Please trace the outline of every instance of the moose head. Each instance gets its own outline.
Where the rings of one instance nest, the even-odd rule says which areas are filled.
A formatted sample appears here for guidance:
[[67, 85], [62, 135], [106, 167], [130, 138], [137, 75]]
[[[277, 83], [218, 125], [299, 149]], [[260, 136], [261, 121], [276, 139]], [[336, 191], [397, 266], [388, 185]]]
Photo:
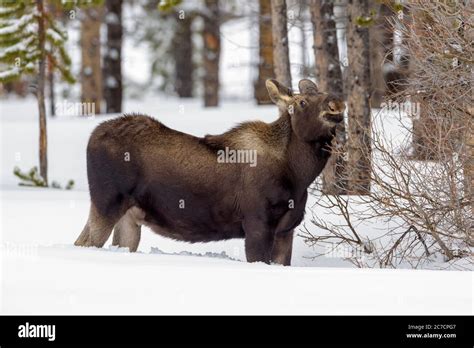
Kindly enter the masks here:
[[274, 79], [270, 79], [266, 81], [266, 85], [270, 98], [278, 107], [282, 114], [288, 113], [290, 115], [292, 128], [298, 138], [303, 141], [310, 142], [333, 131], [335, 126], [339, 123], [343, 121], [343, 114], [345, 107], [343, 100], [334, 95], [326, 93], [320, 92], [316, 84], [308, 79], [301, 80], [298, 86], [301, 94], [293, 94], [290, 88], [284, 86]]

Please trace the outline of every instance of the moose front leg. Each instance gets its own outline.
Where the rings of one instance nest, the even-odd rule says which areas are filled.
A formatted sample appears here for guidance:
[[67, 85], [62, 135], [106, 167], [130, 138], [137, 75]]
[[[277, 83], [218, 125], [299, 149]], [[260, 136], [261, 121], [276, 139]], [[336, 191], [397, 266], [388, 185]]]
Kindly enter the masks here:
[[290, 266], [291, 264], [292, 251], [294, 230], [290, 230], [283, 233], [279, 233], [275, 235], [274, 240], [271, 258], [271, 261], [285, 266]]
[[246, 257], [248, 262], [261, 262], [270, 263], [273, 243], [273, 234], [267, 224], [262, 221], [251, 219], [243, 222], [243, 227], [245, 234], [245, 247]]

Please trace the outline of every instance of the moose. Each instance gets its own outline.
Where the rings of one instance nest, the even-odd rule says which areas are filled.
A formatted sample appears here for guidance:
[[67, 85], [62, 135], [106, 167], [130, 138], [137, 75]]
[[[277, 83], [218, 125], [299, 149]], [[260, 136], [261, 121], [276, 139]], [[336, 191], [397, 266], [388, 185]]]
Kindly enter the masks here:
[[[242, 123], [222, 134], [197, 137], [171, 129], [151, 117], [143, 115], [125, 115], [102, 123], [92, 132], [87, 148], [87, 170], [91, 201], [89, 219], [74, 245], [102, 247], [114, 230], [112, 245], [128, 247], [131, 252], [136, 251], [141, 237], [141, 226], [145, 225], [159, 235], [186, 242], [205, 242], [245, 237], [246, 261], [291, 265], [293, 231], [303, 220], [307, 198], [307, 189], [324, 168], [331, 153], [331, 144], [337, 124], [343, 121], [344, 102], [336, 96], [319, 91], [317, 85], [308, 79], [301, 80], [298, 85], [300, 93], [296, 94], [272, 78], [265, 82], [269, 95], [280, 111], [278, 119], [271, 123], [256, 121]], [[250, 166], [246, 163], [221, 163], [216, 160], [217, 152], [225, 148], [257, 151], [257, 166]]]

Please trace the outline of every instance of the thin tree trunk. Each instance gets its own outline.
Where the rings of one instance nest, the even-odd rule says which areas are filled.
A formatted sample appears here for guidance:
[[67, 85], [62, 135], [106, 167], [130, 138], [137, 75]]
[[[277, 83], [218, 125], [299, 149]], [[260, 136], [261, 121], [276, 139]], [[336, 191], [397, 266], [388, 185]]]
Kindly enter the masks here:
[[371, 93], [370, 88], [370, 59], [369, 36], [369, 27], [372, 22], [367, 23], [366, 18], [370, 18], [368, 0], [351, 0], [348, 5], [348, 24], [347, 37], [349, 68], [348, 91], [348, 113], [349, 117], [348, 126], [348, 167], [347, 171], [348, 181], [348, 190], [350, 194], [365, 194], [370, 190], [371, 154], [370, 133], [371, 121], [370, 98]]
[[175, 65], [175, 91], [180, 98], [189, 98], [193, 96], [193, 76], [194, 72], [193, 59], [193, 52], [192, 31], [191, 27], [193, 18], [186, 14], [184, 18], [178, 18], [176, 24], [176, 29], [174, 39], [174, 49], [173, 49]]
[[[56, 114], [55, 91], [54, 70], [54, 68], [53, 63], [48, 54], [48, 82], [50, 105], [50, 114], [53, 118]], [[48, 8], [49, 12], [52, 17], [56, 19], [58, 16], [58, 12], [56, 7], [54, 3], [50, 2], [49, 1]]]
[[122, 110], [123, 88], [122, 83], [122, 69], [121, 65], [122, 59], [122, 40], [123, 36], [122, 17], [122, 0], [106, 0], [106, 9], [107, 13], [106, 18], [107, 32], [106, 53], [104, 59], [104, 95], [107, 113], [120, 113]]
[[258, 75], [258, 79], [254, 86], [254, 94], [257, 104], [271, 104], [271, 100], [268, 94], [265, 84], [266, 80], [274, 77], [273, 60], [273, 47], [272, 28], [271, 5], [270, 0], [259, 0], [260, 11], [259, 12], [259, 52]]
[[50, 59], [48, 59], [48, 85], [49, 89], [50, 107], [50, 114], [53, 118], [56, 114], [55, 93], [54, 70], [54, 68]]
[[48, 185], [48, 172], [47, 149], [47, 123], [46, 119], [45, 96], [46, 61], [45, 40], [46, 30], [45, 32], [44, 13], [44, 5], [43, 0], [37, 0], [37, 10], [40, 15], [38, 17], [38, 35], [40, 56], [38, 78], [37, 98], [39, 114], [39, 128], [40, 132], [39, 137], [39, 150], [40, 174], [43, 179], [46, 186]]
[[273, 36], [274, 58], [274, 64], [276, 79], [284, 85], [291, 88], [291, 74], [289, 56], [289, 46], [287, 28], [287, 9], [285, 0], [271, 0], [272, 14], [272, 30]]
[[95, 110], [95, 112], [101, 112], [101, 103], [103, 96], [101, 63], [100, 34], [102, 11], [102, 6], [90, 6], [82, 12], [84, 16], [82, 20], [81, 35], [82, 64], [81, 75], [82, 83], [81, 98], [82, 102], [90, 104], [87, 108], [89, 110]]
[[[328, 93], [334, 94], [342, 98], [343, 96], [343, 82], [338, 50], [336, 26], [334, 19], [334, 10], [332, 1], [322, 0], [311, 0], [310, 5], [311, 22], [313, 26], [314, 48], [317, 81], [321, 90]], [[323, 184], [323, 192], [327, 194], [344, 194], [347, 187], [344, 171], [345, 165], [343, 150], [346, 142], [345, 125], [342, 123], [337, 126], [336, 132], [336, 136], [332, 144], [333, 150], [333, 154], [330, 158], [323, 172], [322, 180]]]
[[204, 47], [204, 101], [205, 107], [214, 107], [219, 105], [219, 77], [220, 43], [220, 33], [219, 0], [205, 0], [205, 4], [207, 12], [204, 18], [204, 29], [203, 31]]

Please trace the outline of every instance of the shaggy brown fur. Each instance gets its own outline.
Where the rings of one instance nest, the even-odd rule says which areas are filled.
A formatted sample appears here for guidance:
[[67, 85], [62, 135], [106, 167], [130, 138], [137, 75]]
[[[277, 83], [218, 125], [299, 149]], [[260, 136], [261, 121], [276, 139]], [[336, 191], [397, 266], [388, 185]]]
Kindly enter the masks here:
[[[343, 102], [335, 97], [319, 92], [315, 84], [308, 80], [302, 80], [299, 85], [301, 94], [295, 95], [275, 80], [268, 80], [267, 85], [271, 98], [280, 107], [280, 117], [272, 123], [256, 122], [244, 123], [221, 135], [208, 135], [203, 138], [195, 137], [169, 128], [149, 116], [129, 115], [102, 123], [92, 133], [87, 150], [87, 164], [91, 201], [91, 214], [83, 231], [77, 240], [76, 245], [102, 247], [115, 225], [114, 244], [128, 247], [133, 251], [137, 249], [140, 238], [140, 225], [145, 224], [157, 233], [178, 240], [193, 242], [204, 242], [235, 238], [245, 238], [247, 260], [290, 264], [293, 229], [303, 220], [308, 187], [321, 172], [330, 154], [330, 145], [336, 124], [342, 121]], [[257, 164], [254, 168], [247, 163], [218, 163], [217, 153], [225, 148], [237, 150], [257, 150]]]

